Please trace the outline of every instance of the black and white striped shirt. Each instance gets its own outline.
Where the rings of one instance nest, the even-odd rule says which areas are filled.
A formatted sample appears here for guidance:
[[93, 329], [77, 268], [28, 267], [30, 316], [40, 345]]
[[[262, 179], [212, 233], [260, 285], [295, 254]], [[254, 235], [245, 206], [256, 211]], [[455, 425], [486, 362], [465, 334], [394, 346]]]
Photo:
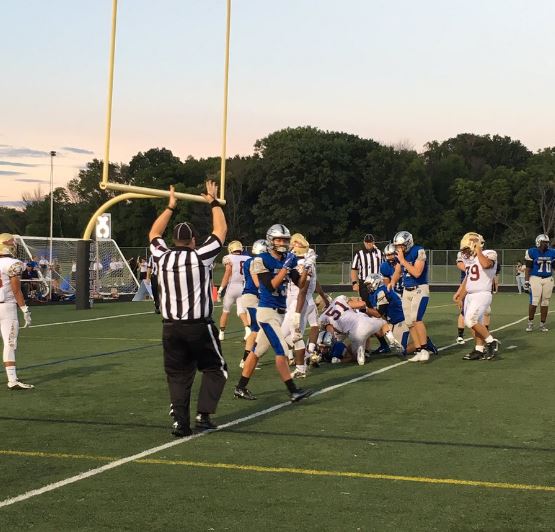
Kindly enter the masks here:
[[158, 266], [157, 261], [154, 260], [154, 256], [150, 254], [150, 256], [147, 263], [147, 268], [151, 270], [151, 276], [157, 276]]
[[382, 260], [382, 253], [376, 246], [370, 250], [364, 249], [358, 251], [355, 255], [352, 262], [352, 270], [358, 270], [358, 276], [359, 280], [364, 281], [369, 274], [374, 273], [379, 273]]
[[213, 304], [211, 291], [212, 281], [212, 268], [216, 257], [222, 248], [222, 242], [212, 233], [198, 250], [185, 247], [168, 248], [162, 238], [156, 238], [152, 240], [150, 249], [158, 268], [159, 299], [162, 318], [170, 320], [193, 320], [210, 317], [213, 310]]

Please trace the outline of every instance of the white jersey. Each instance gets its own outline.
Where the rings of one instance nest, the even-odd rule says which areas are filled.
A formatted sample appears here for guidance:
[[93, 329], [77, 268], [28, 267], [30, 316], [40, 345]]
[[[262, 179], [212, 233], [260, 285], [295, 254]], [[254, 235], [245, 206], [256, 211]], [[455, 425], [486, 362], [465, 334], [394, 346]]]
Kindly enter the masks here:
[[367, 318], [364, 314], [357, 312], [350, 307], [346, 296], [340, 295], [333, 300], [329, 306], [325, 309], [324, 313], [320, 316], [319, 321], [321, 325], [332, 325], [334, 330], [342, 334], [349, 334], [349, 332], [355, 330], [359, 322], [360, 318], [367, 319]]
[[471, 258], [462, 257], [466, 270], [466, 291], [469, 293], [484, 292], [482, 291], [492, 292], [493, 282], [496, 274], [497, 258], [497, 253], [493, 250], [484, 250], [483, 254], [494, 262], [493, 267], [488, 269], [484, 269], [476, 256]]
[[[287, 288], [287, 292], [286, 296], [287, 300], [287, 305], [290, 306], [294, 303], [296, 305], [300, 289], [295, 283], [289, 280]], [[308, 279], [308, 287], [306, 296], [306, 300], [309, 301], [312, 297], [315, 291], [316, 287], [316, 268], [314, 264], [311, 269]], [[304, 258], [298, 258], [298, 264], [296, 268], [301, 274], [304, 265]]]
[[244, 279], [243, 266], [246, 261], [250, 258], [248, 255], [238, 254], [229, 254], [223, 257], [223, 262], [224, 266], [231, 265], [232, 270], [231, 275], [228, 281], [228, 284], [244, 284]]
[[0, 303], [17, 303], [16, 299], [11, 286], [11, 277], [20, 276], [24, 268], [23, 263], [17, 259], [9, 256], [0, 256]]

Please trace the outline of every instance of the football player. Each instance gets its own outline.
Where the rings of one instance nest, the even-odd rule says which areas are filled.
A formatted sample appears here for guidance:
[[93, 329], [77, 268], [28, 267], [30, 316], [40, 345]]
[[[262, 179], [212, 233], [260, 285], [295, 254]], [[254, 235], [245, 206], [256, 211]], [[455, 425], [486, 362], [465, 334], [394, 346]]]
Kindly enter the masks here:
[[549, 248], [549, 236], [546, 234], [541, 234], [536, 237], [536, 246], [528, 249], [525, 256], [526, 267], [524, 288], [529, 292], [530, 296], [527, 332], [533, 331], [533, 323], [536, 310], [538, 305], [540, 305], [540, 325], [539, 330], [543, 332], [547, 332], [546, 321], [548, 313], [549, 304], [554, 285], [553, 276], [553, 267], [555, 260], [555, 248]]
[[391, 290], [402, 277], [404, 288], [402, 298], [405, 322], [409, 328], [414, 342], [417, 347], [416, 352], [410, 361], [429, 361], [430, 352], [426, 349], [427, 339], [427, 333], [423, 318], [429, 301], [428, 264], [425, 249], [421, 246], [414, 244], [412, 234], [407, 231], [400, 231], [394, 237], [392, 242], [395, 247], [399, 264], [395, 266], [395, 271], [388, 286]]
[[[391, 282], [396, 266], [399, 262], [398, 261], [396, 251], [394, 244], [390, 243], [385, 246], [384, 251], [384, 255], [385, 259], [380, 266], [380, 273], [383, 278], [383, 282], [387, 285]], [[401, 276], [395, 285], [394, 289], [397, 293], [402, 294], [403, 292], [403, 283]]]
[[364, 366], [365, 360], [365, 353], [367, 340], [373, 335], [380, 333], [386, 336], [386, 339], [395, 347], [397, 343], [391, 332], [391, 328], [384, 319], [376, 317], [369, 316], [362, 312], [357, 312], [355, 309], [365, 304], [361, 301], [350, 301], [345, 295], [341, 295], [335, 298], [320, 317], [319, 320], [322, 327], [329, 332], [333, 332], [349, 337], [352, 351], [356, 356], [357, 363]]
[[300, 288], [290, 279], [287, 289], [287, 311], [284, 318], [282, 329], [283, 334], [289, 346], [293, 348], [296, 367], [291, 376], [295, 378], [305, 378], [307, 366], [306, 359], [310, 357], [307, 353], [303, 337], [307, 322], [308, 304], [312, 297], [316, 287], [316, 279], [314, 273], [315, 252], [309, 248], [309, 243], [302, 234], [298, 233], [291, 236], [290, 247], [291, 252], [296, 255], [298, 261], [297, 268], [300, 272], [307, 268], [308, 281], [302, 290], [303, 301], [299, 304]]
[[257, 310], [257, 320], [260, 326], [256, 341], [256, 345], [245, 361], [241, 376], [234, 390], [234, 397], [250, 400], [257, 398], [247, 389], [247, 385], [257, 365], [259, 359], [271, 346], [275, 353], [276, 369], [289, 392], [291, 401], [296, 402], [311, 395], [312, 391], [297, 388], [290, 374], [286, 355], [288, 347], [282, 332], [282, 325], [286, 310], [286, 294], [288, 277], [302, 289], [307, 281], [308, 268], [301, 273], [296, 269], [297, 259], [295, 255], [289, 252], [289, 247], [291, 235], [287, 227], [281, 224], [274, 224], [267, 230], [266, 239], [268, 251], [261, 254], [254, 258], [252, 264], [252, 272], [257, 275], [259, 283], [259, 302]]
[[494, 279], [496, 273], [497, 253], [493, 250], [483, 250], [484, 240], [482, 236], [474, 232], [469, 232], [464, 235], [460, 243], [460, 250], [465, 261], [466, 271], [465, 277], [458, 292], [458, 301], [464, 301], [464, 320], [466, 327], [472, 329], [476, 339], [477, 345], [474, 351], [464, 356], [463, 360], [494, 359], [500, 343], [490, 333], [488, 329], [482, 322], [484, 316], [490, 307], [492, 299], [492, 291]]
[[325, 330], [319, 332], [316, 342], [316, 350], [314, 356], [318, 357], [317, 363], [323, 361], [334, 364], [350, 362], [354, 359], [348, 346], [336, 338], [335, 335]]
[[244, 277], [243, 266], [249, 256], [243, 253], [243, 247], [240, 241], [233, 240], [228, 245], [228, 255], [224, 256], [223, 263], [225, 267], [225, 271], [218, 292], [218, 297], [223, 299], [223, 310], [220, 319], [220, 327], [219, 338], [221, 342], [225, 337], [225, 330], [231, 309], [232, 305], [236, 303], [237, 309], [237, 314], [243, 323], [245, 330], [245, 340], [249, 336], [250, 332], [248, 317], [239, 299], [243, 291], [244, 285]]
[[243, 268], [245, 283], [241, 298], [241, 303], [244, 307], [249, 315], [250, 329], [251, 332], [245, 342], [245, 348], [243, 356], [239, 366], [243, 369], [244, 362], [247, 358], [250, 351], [252, 351], [259, 328], [256, 316], [259, 298], [258, 291], [259, 284], [257, 275], [252, 272], [252, 264], [253, 258], [267, 251], [266, 241], [262, 239], [254, 241], [251, 251], [253, 257], [249, 257], [244, 263]]
[[23, 269], [23, 263], [14, 257], [15, 251], [15, 243], [13, 235], [4, 232], [0, 237], [0, 326], [3, 343], [3, 362], [8, 381], [8, 390], [18, 390], [33, 389], [33, 385], [24, 383], [18, 380], [16, 370], [16, 363], [15, 358], [19, 328], [19, 323], [17, 313], [17, 306], [22, 311], [25, 322], [24, 328], [31, 325], [31, 313], [25, 302], [21, 287], [21, 276]]

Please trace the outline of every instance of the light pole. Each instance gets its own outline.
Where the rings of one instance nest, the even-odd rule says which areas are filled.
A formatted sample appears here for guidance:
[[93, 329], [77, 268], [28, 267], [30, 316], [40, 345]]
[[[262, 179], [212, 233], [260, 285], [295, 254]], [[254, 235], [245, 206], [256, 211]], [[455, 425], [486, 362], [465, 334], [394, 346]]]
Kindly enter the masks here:
[[50, 273], [49, 294], [51, 300], [52, 298], [52, 279], [53, 275], [52, 260], [53, 219], [53, 181], [54, 173], [53, 160], [56, 155], [56, 151], [50, 151], [50, 222], [49, 245], [49, 269]]

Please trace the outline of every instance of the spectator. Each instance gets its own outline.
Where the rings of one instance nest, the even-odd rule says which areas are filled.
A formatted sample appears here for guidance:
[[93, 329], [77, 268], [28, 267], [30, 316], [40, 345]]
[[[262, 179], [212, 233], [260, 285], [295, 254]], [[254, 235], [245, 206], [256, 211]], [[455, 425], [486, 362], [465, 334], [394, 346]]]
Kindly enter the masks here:
[[38, 272], [34, 268], [32, 262], [28, 262], [25, 269], [21, 272], [21, 289], [25, 300], [29, 299], [31, 294], [33, 294], [37, 290], [38, 286], [38, 282], [39, 276]]
[[521, 294], [523, 293], [524, 284], [525, 280], [525, 275], [526, 267], [521, 261], [517, 261], [515, 268], [516, 283], [517, 285], [518, 293]]

